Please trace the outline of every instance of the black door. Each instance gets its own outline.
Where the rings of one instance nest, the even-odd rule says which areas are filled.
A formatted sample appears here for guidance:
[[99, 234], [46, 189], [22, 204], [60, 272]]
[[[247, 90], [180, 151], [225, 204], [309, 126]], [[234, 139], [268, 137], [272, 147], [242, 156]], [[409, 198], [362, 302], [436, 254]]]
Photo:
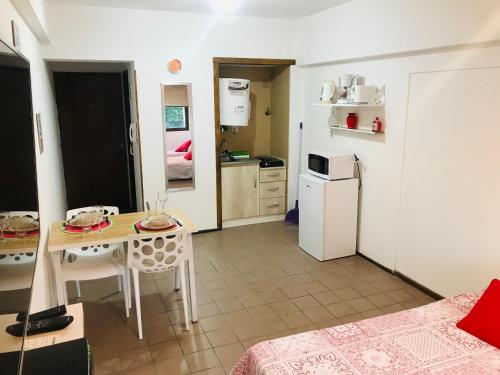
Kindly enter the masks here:
[[66, 190], [67, 201], [69, 209], [97, 204], [118, 206], [121, 212], [131, 212], [136, 211], [135, 183], [132, 157], [129, 152], [129, 112], [128, 87], [124, 86], [124, 73], [78, 73], [56, 72], [54, 77]]
[[34, 141], [31, 100], [30, 72], [28, 68], [0, 66], [0, 111], [2, 130], [0, 137], [0, 161], [1, 165], [0, 202], [0, 211], [37, 211], [38, 207]]

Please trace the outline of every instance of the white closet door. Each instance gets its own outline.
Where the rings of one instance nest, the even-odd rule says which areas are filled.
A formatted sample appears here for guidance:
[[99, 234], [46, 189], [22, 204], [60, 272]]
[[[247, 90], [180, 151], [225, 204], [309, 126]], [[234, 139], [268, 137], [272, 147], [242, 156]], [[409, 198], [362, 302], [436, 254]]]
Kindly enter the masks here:
[[486, 286], [492, 278], [500, 276], [500, 68], [487, 68], [413, 74], [410, 79], [409, 104], [407, 120], [400, 215], [400, 224], [396, 270], [444, 296], [449, 296], [469, 291], [477, 291]]

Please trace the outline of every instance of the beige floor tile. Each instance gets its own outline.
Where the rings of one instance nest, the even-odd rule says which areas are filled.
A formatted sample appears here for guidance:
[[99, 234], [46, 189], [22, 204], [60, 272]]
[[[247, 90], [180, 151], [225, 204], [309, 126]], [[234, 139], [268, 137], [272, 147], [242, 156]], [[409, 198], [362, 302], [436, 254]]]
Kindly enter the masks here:
[[199, 319], [212, 316], [218, 315], [222, 314], [215, 303], [210, 303], [200, 306], [198, 306], [198, 317]]
[[333, 303], [340, 302], [341, 298], [331, 291], [327, 291], [327, 292], [318, 293], [313, 295], [313, 297], [325, 306], [326, 306]]
[[281, 291], [290, 298], [295, 298], [308, 295], [308, 292], [300, 286], [289, 286], [291, 287], [287, 287], [281, 288]]
[[178, 338], [180, 338], [188, 336], [198, 335], [204, 332], [202, 327], [199, 323], [191, 323], [190, 321], [190, 327], [189, 332], [186, 328], [184, 323], [182, 323], [176, 324], [172, 326], [177, 337]]
[[183, 352], [177, 340], [172, 340], [166, 342], [153, 345], [150, 346], [150, 350], [152, 359], [156, 362], [169, 359], [183, 357]]
[[345, 302], [339, 302], [326, 306], [326, 308], [335, 316], [333, 317], [339, 318], [356, 313], [356, 310], [351, 306]]
[[209, 292], [209, 293], [211, 297], [215, 302], [233, 299], [237, 297], [237, 294], [230, 288], [225, 288], [227, 289], [222, 289], [216, 290]]
[[180, 338], [179, 341], [180, 346], [184, 354], [188, 354], [204, 350], [211, 348], [210, 342], [208, 340], [205, 334], [201, 334], [199, 335], [191, 336]]
[[200, 324], [203, 330], [203, 331], [208, 332], [216, 330], [225, 328], [229, 328], [229, 325], [225, 318], [221, 315], [216, 315], [218, 316], [214, 316], [205, 318], [199, 320], [199, 324]]
[[322, 283], [315, 281], [310, 283], [304, 284], [301, 286], [310, 294], [314, 294], [323, 292], [327, 292], [328, 290]]
[[290, 277], [284, 277], [282, 278], [274, 279], [273, 281], [276, 286], [280, 288], [282, 288], [294, 286], [298, 285], [297, 281], [294, 278]]
[[244, 309], [244, 307], [241, 302], [237, 299], [227, 299], [229, 300], [225, 300], [217, 302], [216, 303], [216, 304], [220, 311], [223, 313], [240, 310]]
[[297, 311], [291, 313], [282, 315], [280, 316], [283, 321], [290, 328], [295, 328], [312, 324], [312, 321], [301, 311]]
[[154, 363], [155, 370], [158, 375], [185, 375], [190, 374], [190, 370], [187, 362], [185, 358], [180, 357], [178, 358], [174, 358], [158, 361]]
[[247, 310], [254, 320], [258, 321], [259, 320], [272, 318], [278, 315], [276, 313], [270, 305], [261, 305], [263, 306], [259, 306], [251, 308]]
[[320, 322], [315, 323], [317, 329], [321, 329], [333, 327], [339, 325], [343, 324], [342, 323], [339, 319], [330, 319], [332, 320], [328, 320]]
[[213, 368], [205, 370], [199, 372], [191, 373], [194, 375], [226, 375], [226, 374], [225, 370], [221, 367], [217, 367]]
[[267, 303], [264, 297], [264, 293], [259, 293], [257, 294], [256, 294], [240, 297], [238, 299], [242, 305], [243, 304], [245, 308], [249, 308], [266, 304]]
[[401, 289], [398, 290], [386, 292], [387, 295], [391, 298], [398, 303], [407, 302], [415, 298], [414, 297], [414, 296]]
[[316, 307], [304, 310], [303, 311], [312, 322], [314, 322], [314, 323], [333, 319], [334, 317], [325, 307], [321, 306]]
[[132, 369], [126, 371], [122, 371], [121, 374], [134, 375], [158, 375], [154, 363], [152, 363], [145, 365], [136, 367]]
[[119, 357], [111, 357], [100, 360], [95, 360], [94, 363], [94, 367], [96, 374], [101, 375], [110, 375], [115, 374], [121, 371], [120, 362], [120, 361]]
[[[428, 300], [418, 298], [409, 301], [403, 302], [401, 304], [406, 307], [404, 308], [410, 309], [418, 307], [430, 303]], [[433, 299], [432, 301], [434, 301]]]
[[252, 318], [248, 311], [244, 310], [239, 310], [237, 311], [231, 312], [223, 314], [224, 317], [227, 322], [230, 326], [242, 324], [242, 322], [247, 322], [252, 320]]
[[335, 294], [341, 298], [342, 300], [347, 301], [345, 300], [350, 300], [361, 297], [361, 295], [351, 287], [346, 287], [348, 288], [343, 288], [335, 290]]
[[299, 308], [290, 300], [285, 300], [287, 301], [282, 301], [273, 303], [270, 305], [273, 310], [279, 315], [281, 315], [291, 313], [298, 311], [299, 311]]
[[281, 301], [288, 299], [288, 297], [278, 288], [275, 289], [266, 291], [263, 292], [263, 296], [266, 303], [271, 303]]
[[383, 311], [377, 308], [374, 309], [365, 311], [360, 313], [365, 319], [367, 319], [379, 316], [385, 314]]
[[226, 372], [230, 370], [240, 357], [244, 354], [245, 350], [243, 346], [239, 343], [236, 343], [218, 347], [214, 349], [217, 356], [219, 360]]
[[245, 349], [246, 350], [247, 350], [254, 345], [261, 342], [266, 341], [265, 335], [261, 337], [258, 337], [246, 340], [240, 341], [240, 342]]
[[204, 281], [203, 284], [208, 291], [213, 291], [215, 290], [228, 288], [228, 284], [222, 279], [216, 279], [218, 280]]
[[238, 339], [230, 328], [226, 328], [218, 330], [205, 333], [210, 343], [214, 348], [220, 346], [226, 345], [238, 342]]
[[294, 328], [292, 328], [293, 333], [296, 334], [312, 331], [317, 329], [317, 326], [314, 324], [312, 323], [307, 325]]
[[339, 319], [342, 324], [344, 324], [356, 322], [364, 319], [364, 318], [361, 314], [357, 313], [358, 314], [354, 314], [346, 316], [345, 316]]
[[391, 305], [395, 303], [395, 301], [384, 293], [379, 293], [377, 294], [371, 295], [366, 297], [366, 299], [376, 306], [379, 307], [387, 306]]
[[220, 367], [220, 363], [213, 349], [209, 349], [207, 350], [201, 351], [189, 354], [185, 356], [185, 358], [191, 371], [191, 372], [195, 372], [204, 370], [216, 367]]
[[358, 298], [351, 300], [350, 300], [346, 302], [358, 312], [361, 312], [373, 309], [377, 306], [374, 305], [365, 298], [361, 297], [362, 298]]
[[175, 330], [170, 326], [165, 326], [163, 327], [159, 327], [151, 329], [145, 330], [143, 332], [144, 337], [149, 345], [153, 345], [158, 343], [176, 339]]
[[352, 288], [362, 296], [366, 296], [375, 294], [379, 293], [378, 289], [375, 288], [375, 287], [368, 283], [359, 283], [361, 284], [353, 285]]
[[170, 321], [167, 312], [159, 312], [161, 313], [156, 313], [142, 316], [142, 320], [143, 328], [146, 329], [154, 328], [164, 326], [170, 325]]
[[295, 281], [300, 285], [304, 284], [308, 284], [316, 281], [310, 274], [306, 273], [302, 273], [292, 276]]
[[152, 356], [149, 348], [141, 348], [137, 349], [134, 349], [130, 351], [126, 352], [120, 354], [120, 366], [122, 372], [127, 372], [137, 367], [143, 366], [149, 364], [153, 362]]
[[315, 307], [320, 306], [320, 304], [316, 299], [309, 295], [305, 296], [292, 299], [293, 302], [302, 310], [303, 310]]
[[392, 305], [386, 306], [379, 308], [386, 313], [393, 313], [401, 311], [406, 309], [403, 305], [399, 304], [396, 304]]

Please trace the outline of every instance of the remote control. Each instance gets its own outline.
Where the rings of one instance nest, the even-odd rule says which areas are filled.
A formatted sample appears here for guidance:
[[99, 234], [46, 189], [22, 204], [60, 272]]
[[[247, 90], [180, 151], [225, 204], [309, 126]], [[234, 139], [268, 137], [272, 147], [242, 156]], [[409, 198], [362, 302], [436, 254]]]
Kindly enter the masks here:
[[[55, 307], [32, 314], [29, 315], [29, 322], [32, 322], [43, 319], [60, 316], [66, 314], [66, 306], [64, 305], [63, 305]], [[16, 320], [20, 322], [25, 322], [26, 320], [26, 313], [27, 312], [23, 311], [17, 315]]]
[[[28, 325], [27, 336], [41, 333], [54, 331], [62, 329], [66, 327], [73, 322], [73, 316], [63, 316], [61, 317], [54, 317], [46, 319], [39, 320], [34, 322], [29, 322]], [[6, 327], [6, 332], [14, 336], [22, 337], [24, 332], [24, 323], [18, 323]]]

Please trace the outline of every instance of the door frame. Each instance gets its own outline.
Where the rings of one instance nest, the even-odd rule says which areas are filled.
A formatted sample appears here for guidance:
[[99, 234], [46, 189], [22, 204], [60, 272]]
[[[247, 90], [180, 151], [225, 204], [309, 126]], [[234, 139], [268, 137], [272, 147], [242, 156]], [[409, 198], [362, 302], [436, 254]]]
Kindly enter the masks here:
[[221, 136], [220, 113], [219, 83], [220, 67], [222, 65], [262, 66], [276, 67], [281, 66], [289, 66], [297, 64], [295, 59], [280, 59], [258, 58], [245, 58], [223, 57], [213, 57], [213, 64], [214, 98], [214, 113], [215, 119], [214, 123], [215, 131], [215, 148], [216, 170], [216, 200], [217, 222], [217, 228], [222, 230], [222, 199], [221, 176]]
[[138, 150], [137, 161], [134, 157], [134, 162], [137, 162], [139, 164], [140, 172], [140, 176], [135, 175], [135, 179], [140, 178], [141, 200], [140, 202], [137, 198], [136, 201], [137, 211], [144, 211], [144, 190], [143, 175], [142, 152], [141, 139], [140, 124], [139, 101], [138, 97], [137, 80], [137, 72], [134, 68], [129, 71], [133, 72], [133, 80], [130, 80], [129, 76], [129, 86], [132, 81], [133, 83], [133, 93], [135, 101], [135, 111], [136, 115], [135, 122], [135, 136]]

